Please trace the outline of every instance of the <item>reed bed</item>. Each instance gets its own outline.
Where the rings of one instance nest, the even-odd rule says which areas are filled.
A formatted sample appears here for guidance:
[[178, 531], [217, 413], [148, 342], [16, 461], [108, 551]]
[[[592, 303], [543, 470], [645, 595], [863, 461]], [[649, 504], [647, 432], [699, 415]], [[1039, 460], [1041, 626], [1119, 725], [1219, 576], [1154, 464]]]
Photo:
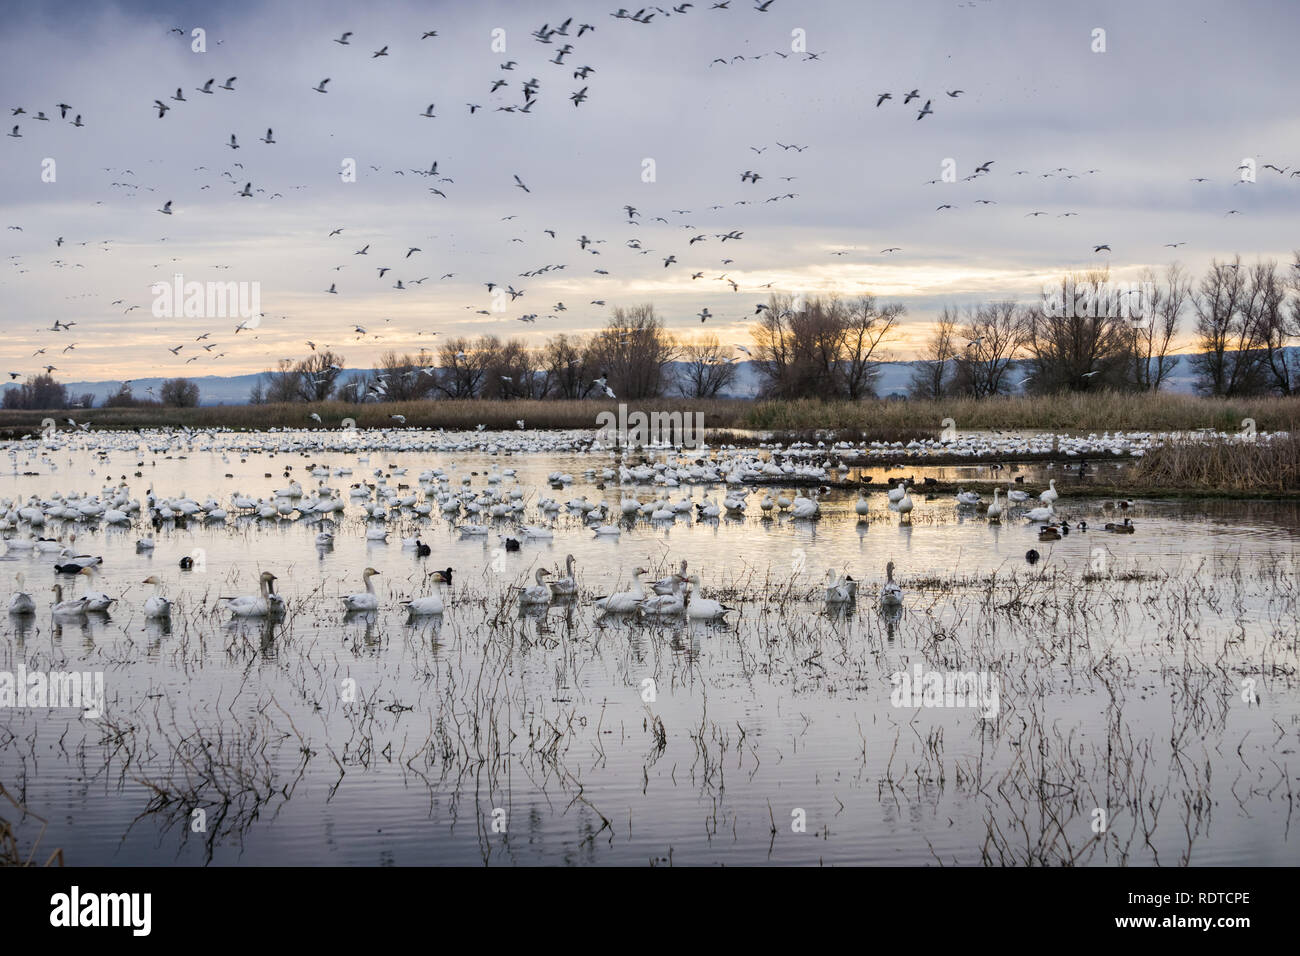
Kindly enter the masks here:
[[1146, 452], [1126, 477], [1128, 484], [1176, 491], [1204, 489], [1259, 492], [1300, 492], [1300, 434], [1292, 433], [1265, 441], [1222, 440], [1210, 442], [1175, 440]]
[[983, 399], [963, 398], [916, 401], [871, 400], [863, 402], [802, 400], [789, 402], [754, 402], [743, 417], [743, 427], [762, 430], [796, 430], [810, 428], [892, 432], [923, 428], [937, 436], [944, 418], [952, 418], [959, 430], [1043, 430], [1068, 433], [1131, 431], [1187, 431], [1203, 429], [1230, 432], [1240, 431], [1243, 419], [1254, 419], [1258, 430], [1293, 431], [1300, 423], [1300, 397], [1267, 397], [1248, 399], [1220, 399], [1169, 393], [1104, 392]]

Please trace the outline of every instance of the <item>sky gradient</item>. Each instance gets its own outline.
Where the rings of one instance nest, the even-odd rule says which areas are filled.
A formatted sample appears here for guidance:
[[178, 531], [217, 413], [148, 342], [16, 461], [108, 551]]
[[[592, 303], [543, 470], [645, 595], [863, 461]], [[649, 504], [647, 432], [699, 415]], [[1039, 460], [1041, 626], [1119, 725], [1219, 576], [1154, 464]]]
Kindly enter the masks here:
[[[1119, 280], [1176, 260], [1198, 273], [1214, 256], [1289, 259], [1300, 243], [1300, 144], [1294, 60], [1300, 6], [1287, 2], [1208, 3], [846, 2], [775, 0], [762, 12], [749, 0], [656, 13], [647, 24], [611, 16], [617, 5], [589, 3], [327, 3], [57, 3], [13, 9], [0, 42], [0, 99], [22, 136], [0, 139], [0, 363], [23, 376], [51, 363], [62, 381], [169, 375], [242, 375], [308, 352], [307, 339], [342, 353], [349, 367], [371, 367], [383, 350], [414, 351], [448, 337], [489, 333], [541, 343], [550, 334], [598, 329], [612, 307], [653, 302], [672, 330], [747, 345], [754, 306], [773, 291], [852, 296], [868, 291], [909, 308], [888, 357], [911, 359], [938, 307], [1000, 297], [1029, 301], [1058, 274], [1108, 263]], [[178, 272], [188, 281], [258, 282], [264, 317], [256, 329], [235, 334], [237, 320], [153, 317], [151, 285]], [[497, 313], [486, 282], [525, 291]], [[566, 34], [541, 44], [531, 33], [573, 17]], [[534, 106], [522, 114], [524, 81], [538, 79]], [[1254, 158], [1258, 181], [1242, 184], [1237, 166]], [[191, 51], [193, 28], [206, 30], [206, 53]], [[357, 182], [340, 181], [345, 160], [356, 160]], [[951, 157], [958, 181], [934, 183]], [[1105, 52], [1094, 52], [1096, 28], [1105, 30]]]

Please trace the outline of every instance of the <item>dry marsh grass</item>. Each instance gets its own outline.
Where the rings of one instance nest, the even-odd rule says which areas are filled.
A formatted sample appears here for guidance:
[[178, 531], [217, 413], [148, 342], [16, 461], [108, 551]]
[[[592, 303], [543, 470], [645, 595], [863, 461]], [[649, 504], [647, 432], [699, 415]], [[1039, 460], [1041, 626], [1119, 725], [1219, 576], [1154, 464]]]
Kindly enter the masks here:
[[916, 401], [818, 402], [813, 400], [751, 403], [742, 426], [757, 429], [794, 430], [805, 428], [849, 429], [887, 432], [926, 429], [937, 436], [944, 418], [953, 418], [959, 430], [997, 429], [1001, 430], [1036, 429], [1073, 433], [1097, 431], [1240, 430], [1242, 419], [1253, 418], [1259, 431], [1293, 430], [1300, 422], [1300, 398], [1215, 399], [1183, 394], [1101, 392], [1082, 394], [984, 399], [960, 398]]
[[[1300, 398], [1218, 399], [1171, 393], [1147, 394], [1102, 392], [1085, 394], [987, 399], [956, 398], [932, 401], [767, 401], [668, 398], [626, 401], [629, 411], [702, 413], [705, 428], [711, 432], [757, 430], [804, 436], [833, 429], [843, 439], [906, 440], [938, 436], [943, 418], [953, 418], [959, 430], [1047, 430], [1071, 433], [1128, 431], [1239, 430], [1243, 419], [1252, 418], [1260, 431], [1292, 431], [1300, 427]], [[392, 415], [404, 415], [406, 427], [460, 429], [515, 429], [520, 419], [527, 429], [595, 429], [600, 412], [617, 412], [622, 400], [502, 400], [429, 400], [361, 405], [345, 402], [207, 406], [185, 409], [121, 408], [68, 411], [0, 411], [0, 433], [12, 438], [35, 432], [46, 417], [62, 423], [69, 417], [107, 429], [169, 427], [253, 429], [278, 428], [338, 428], [347, 417], [355, 420], [358, 429], [395, 427]], [[322, 425], [309, 418], [313, 412], [321, 417]]]
[[1265, 441], [1248, 442], [1235, 440], [1207, 442], [1173, 441], [1148, 451], [1138, 462], [1128, 477], [1129, 482], [1135, 485], [1174, 489], [1208, 489], [1241, 491], [1300, 492], [1300, 436], [1293, 432], [1287, 436]]

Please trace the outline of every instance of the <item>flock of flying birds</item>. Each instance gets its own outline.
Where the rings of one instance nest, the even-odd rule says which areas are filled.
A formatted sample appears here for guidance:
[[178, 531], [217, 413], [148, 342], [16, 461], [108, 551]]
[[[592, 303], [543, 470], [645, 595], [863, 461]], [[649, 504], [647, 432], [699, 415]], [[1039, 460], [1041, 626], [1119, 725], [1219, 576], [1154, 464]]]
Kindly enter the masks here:
[[[809, 144], [779, 141], [747, 147], [754, 155], [736, 175], [743, 198], [695, 209], [642, 210], [638, 205], [623, 204], [618, 217], [635, 234], [562, 235], [560, 229], [543, 223], [541, 229], [510, 237], [509, 244], [542, 244], [547, 261], [503, 280], [501, 276], [479, 277], [491, 300], [488, 308], [480, 301], [463, 306], [474, 315], [491, 317], [522, 299], [528, 291], [523, 280], [556, 277], [566, 269], [587, 273], [593, 282], [616, 274], [618, 263], [632, 256], [656, 257], [664, 269], [686, 270], [692, 282], [719, 283], [733, 293], [766, 294], [774, 291], [772, 282], [743, 287], [733, 249], [745, 240], [746, 230], [724, 220], [739, 207], [784, 203], [800, 198], [793, 186]], [[318, 289], [321, 295], [374, 294], [378, 288], [400, 297], [421, 290], [426, 282], [443, 283], [459, 275], [432, 267], [421, 240], [396, 242], [367, 241], [346, 247], [349, 230], [371, 232], [369, 223], [328, 228], [324, 238], [341, 246], [328, 267], [329, 281]], [[579, 56], [599, 27], [570, 17], [555, 25], [546, 22], [529, 35], [547, 56], [534, 67], [570, 77], [575, 87], [566, 97], [576, 109], [590, 99], [598, 70]], [[286, 194], [259, 184], [236, 155], [249, 157], [249, 167], [257, 165], [254, 151], [275, 149], [280, 142], [269, 125], [262, 136], [237, 130], [212, 145], [230, 159], [213, 180], [198, 187], [200, 192], [225, 186], [236, 200], [283, 200]], [[544, 83], [535, 76], [523, 79], [525, 53], [498, 63], [493, 77], [485, 85], [483, 102], [465, 102], [469, 115], [491, 112], [528, 115], [543, 99]], [[220, 82], [217, 76], [182, 83], [150, 105], [160, 121], [176, 110], [199, 109], [208, 97], [248, 95], [236, 74]], [[213, 364], [227, 357], [228, 342], [216, 328], [206, 329], [192, 341], [173, 342], [158, 350], [157, 364], [184, 367], [205, 360]], [[963, 88], [944, 89], [929, 96], [916, 88], [897, 94], [886, 90], [875, 95], [876, 110], [894, 101], [917, 110], [917, 122], [934, 114], [936, 99], [957, 100], [967, 93]], [[435, 159], [428, 166], [391, 168], [390, 175], [423, 179], [429, 199], [454, 201], [456, 181]], [[47, 357], [39, 368], [51, 374], [60, 368], [50, 357], [74, 352], [80, 343], [68, 340], [80, 322], [55, 320], [38, 332], [57, 336], [34, 351], [30, 358]], [[346, 30], [321, 41], [357, 50], [347, 55], [376, 61], [404, 51], [397, 37], [365, 44], [355, 30]], [[622, 8], [609, 14], [612, 19], [645, 25], [689, 14], [696, 5], [685, 3], [668, 8], [648, 7], [632, 12]], [[101, 167], [114, 178], [107, 186], [129, 200], [155, 188], [131, 168]], [[1101, 170], [1060, 167], [1036, 173], [1021, 168], [1009, 176], [1067, 182], [1097, 175]], [[961, 179], [930, 179], [926, 185], [983, 183], [998, 178], [995, 160], [986, 160]], [[555, 320], [572, 309], [562, 301], [516, 315], [516, 321], [532, 327], [541, 319]], [[718, 317], [732, 321], [761, 315], [768, 306], [762, 301], [742, 307], [736, 316], [716, 316], [705, 306], [693, 315], [701, 324]], [[385, 334], [351, 322], [337, 339], [378, 341]], [[59, 119], [81, 129], [89, 125], [71, 104], [55, 103]], [[267, 313], [235, 323], [229, 337], [248, 331], [254, 339]], [[518, 191], [520, 201], [534, 193], [523, 174], [517, 173], [501, 189]], [[11, 107], [12, 116], [29, 118], [34, 122], [53, 122], [45, 110]], [[127, 315], [148, 305], [122, 297], [111, 300], [109, 308]], [[1078, 217], [1077, 211], [1033, 209], [1026, 219]], [[323, 97], [339, 89], [333, 76], [324, 77], [309, 90]], [[75, 241], [67, 245], [108, 252], [114, 239]], [[1261, 168], [1284, 178], [1300, 176], [1300, 170], [1268, 163]], [[441, 114], [435, 101], [412, 113], [423, 119], [437, 120]], [[178, 210], [177, 199], [168, 198], [155, 208], [160, 215], [171, 216]], [[947, 213], [961, 209], [966, 200], [940, 202], [934, 212]], [[420, 30], [416, 45], [439, 41], [438, 30]], [[85, 268], [84, 263], [55, 258], [50, 264], [55, 269]], [[18, 276], [30, 271], [21, 254], [9, 257]], [[711, 65], [763, 59], [766, 53], [718, 60]], [[985, 194], [970, 203], [987, 209], [999, 203]], [[873, 255], [890, 256], [905, 252], [901, 246], [885, 246]], [[1089, 243], [1094, 254], [1112, 252], [1109, 242]], [[769, 13], [775, 0], [753, 3], [756, 13]], [[212, 176], [219, 163], [194, 167], [193, 172]], [[730, 11], [731, 0], [709, 4], [710, 11]], [[8, 135], [16, 139], [24, 137], [21, 120]], [[837, 258], [860, 251], [853, 247], [829, 253]], [[606, 307], [607, 298], [590, 298], [587, 306]], [[803, 62], [820, 60], [822, 53], [804, 53]], [[50, 237], [57, 250], [65, 246], [64, 236]], [[517, 214], [499, 217], [504, 224], [519, 219]], [[301, 184], [282, 187], [294, 191], [310, 188]], [[381, 165], [368, 164], [372, 173], [384, 172]], [[11, 382], [25, 372], [9, 370]], [[1165, 244], [1175, 250], [1186, 243], [1179, 241]], [[761, 186], [767, 182], [780, 182], [774, 190]], [[230, 265], [212, 264], [212, 270], [230, 269]], [[1208, 177], [1194, 177], [1196, 185], [1208, 182]], [[667, 229], [678, 231], [679, 239], [671, 239]], [[737, 353], [750, 354], [744, 346], [736, 345]], [[22, 232], [20, 225], [9, 225], [8, 230]], [[178, 26], [169, 32], [186, 37]], [[438, 335], [426, 329], [416, 335]], [[507, 99], [517, 89], [519, 99]], [[1224, 215], [1241, 215], [1235, 208]]]

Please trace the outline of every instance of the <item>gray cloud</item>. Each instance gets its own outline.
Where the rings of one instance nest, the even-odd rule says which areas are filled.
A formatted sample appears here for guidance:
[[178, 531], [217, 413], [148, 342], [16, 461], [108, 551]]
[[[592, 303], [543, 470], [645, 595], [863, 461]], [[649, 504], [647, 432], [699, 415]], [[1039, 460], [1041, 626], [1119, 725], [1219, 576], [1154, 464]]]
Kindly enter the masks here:
[[[1236, 185], [1241, 159], [1300, 167], [1291, 60], [1300, 15], [1291, 3], [1048, 4], [992, 2], [876, 5], [775, 0], [766, 14], [738, 0], [724, 11], [704, 3], [644, 25], [608, 16], [617, 6], [591, 3], [161, 4], [65, 4], [17, 11], [0, 43], [0, 86], [23, 136], [0, 140], [2, 225], [0, 282], [7, 368], [30, 372], [41, 345], [66, 377], [255, 371], [281, 355], [300, 355], [305, 338], [332, 344], [360, 367], [386, 349], [430, 344], [428, 333], [521, 335], [537, 343], [553, 332], [596, 328], [612, 306], [653, 300], [673, 327], [693, 334], [704, 306], [727, 341], [747, 342], [744, 323], [767, 289], [880, 294], [907, 302], [903, 356], [939, 304], [998, 296], [1029, 298], [1049, 275], [1110, 260], [1121, 276], [1177, 257], [1195, 270], [1217, 255], [1290, 257], [1300, 179], [1261, 169], [1256, 184]], [[150, 283], [181, 271], [188, 280], [259, 281], [267, 317], [255, 334], [233, 335], [233, 322], [150, 317]], [[192, 364], [166, 350], [210, 328], [220, 347]], [[548, 62], [565, 39], [542, 45], [529, 32], [574, 17], [564, 66]], [[527, 290], [505, 313], [485, 316], [488, 280]], [[971, 182], [929, 185], [949, 157], [962, 177], [988, 159], [993, 171]], [[495, 110], [522, 103], [521, 82], [535, 76], [541, 88], [530, 115]], [[197, 55], [170, 27], [207, 29], [208, 52]], [[234, 74], [236, 91], [203, 95], [194, 88]], [[791, 50], [793, 30], [805, 30], [813, 60]], [[80, 130], [58, 119], [60, 101], [84, 117]], [[340, 162], [357, 160], [359, 182], [339, 182]], [[447, 184], [414, 174], [436, 160]], [[57, 161], [57, 183], [39, 180], [45, 158]], [[577, 248], [582, 234], [604, 241], [594, 256]], [[495, 27], [507, 31], [504, 55], [489, 48]], [[1090, 51], [1096, 27], [1106, 30], [1107, 53]], [[529, 279], [518, 273], [561, 263], [567, 268]], [[641, 181], [644, 159], [655, 160], [656, 181]], [[78, 322], [70, 332], [45, 332], [55, 320]], [[585, 85], [589, 99], [575, 109], [568, 96]], [[714, 277], [726, 273], [742, 284], [738, 295]], [[383, 337], [358, 342], [354, 322]], [[935, 112], [917, 122], [916, 107], [928, 98]], [[626, 224], [625, 203], [641, 210], [637, 225]], [[718, 241], [716, 234], [742, 229], [740, 242]], [[1102, 241], [1115, 249], [1109, 260], [1091, 252]], [[763, 175], [757, 186], [739, 180], [749, 168]], [[916, 87], [922, 99], [903, 107], [903, 93]], [[876, 109], [875, 94], [888, 89], [895, 98]], [[173, 107], [160, 121], [154, 98]], [[330, 41], [352, 29], [349, 47]], [[327, 95], [310, 89], [328, 75]], [[433, 101], [437, 119], [418, 116]], [[257, 142], [272, 127], [276, 145]], [[577, 39], [578, 22], [597, 28]]]

